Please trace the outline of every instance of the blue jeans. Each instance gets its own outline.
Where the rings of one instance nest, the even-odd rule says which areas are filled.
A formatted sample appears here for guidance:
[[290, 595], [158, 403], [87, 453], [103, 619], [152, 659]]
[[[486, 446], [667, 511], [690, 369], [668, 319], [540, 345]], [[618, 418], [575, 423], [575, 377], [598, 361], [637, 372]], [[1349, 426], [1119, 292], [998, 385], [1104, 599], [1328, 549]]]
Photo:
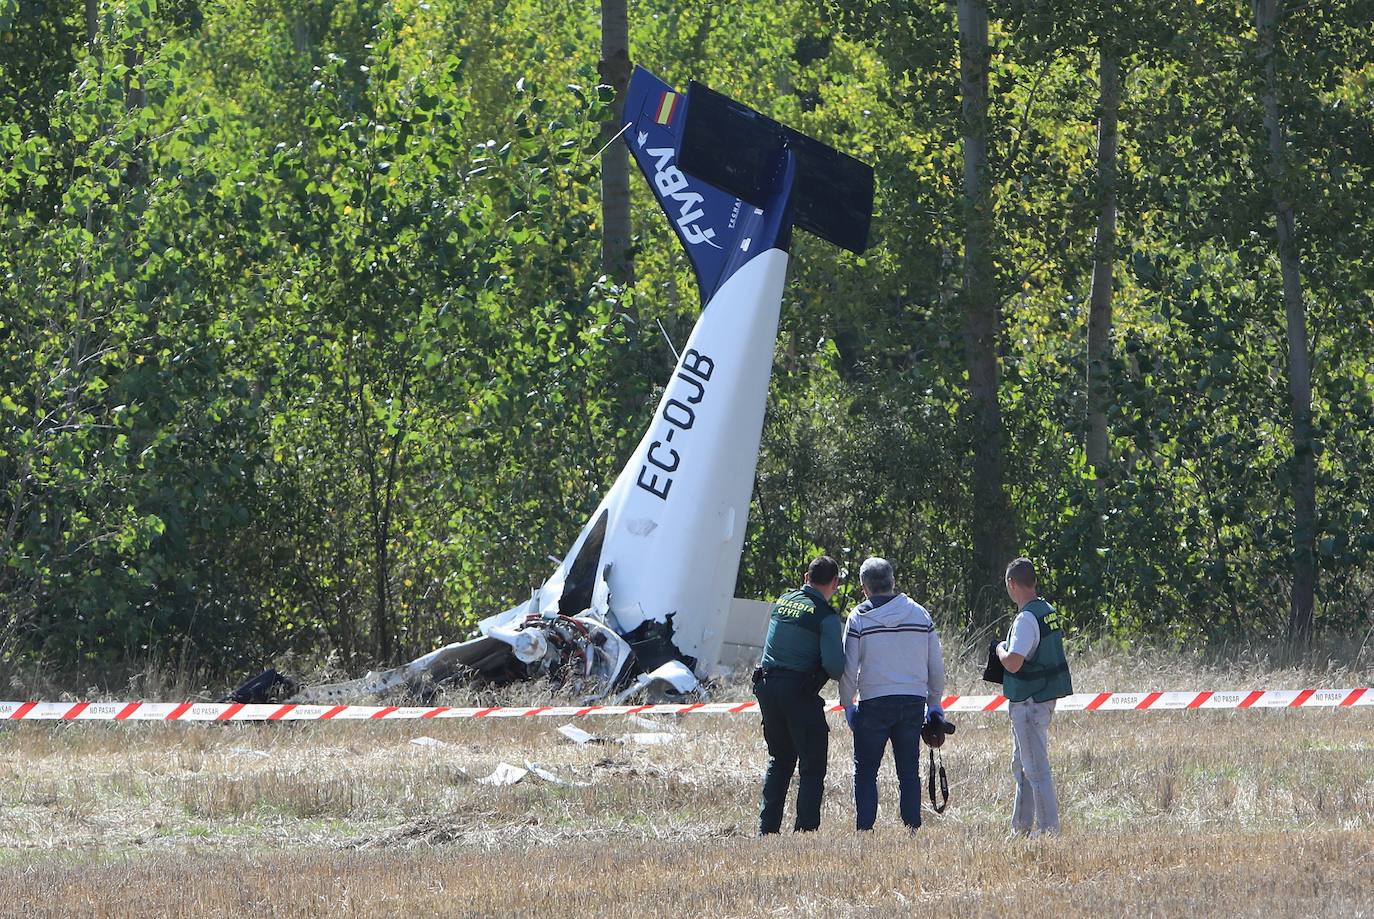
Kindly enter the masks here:
[[1030, 834], [1034, 828], [1044, 833], [1059, 834], [1059, 809], [1047, 752], [1048, 730], [1058, 701], [1036, 702], [1028, 700], [1008, 704], [1013, 733], [1013, 752], [1012, 771], [1017, 785], [1011, 826], [1013, 833]]
[[910, 829], [921, 827], [921, 793], [919, 775], [919, 753], [920, 735], [925, 715], [925, 698], [917, 695], [891, 695], [861, 700], [853, 721], [854, 785], [857, 830], [870, 830], [875, 823], [878, 807], [877, 775], [887, 746], [890, 740], [899, 786], [899, 804], [902, 821]]

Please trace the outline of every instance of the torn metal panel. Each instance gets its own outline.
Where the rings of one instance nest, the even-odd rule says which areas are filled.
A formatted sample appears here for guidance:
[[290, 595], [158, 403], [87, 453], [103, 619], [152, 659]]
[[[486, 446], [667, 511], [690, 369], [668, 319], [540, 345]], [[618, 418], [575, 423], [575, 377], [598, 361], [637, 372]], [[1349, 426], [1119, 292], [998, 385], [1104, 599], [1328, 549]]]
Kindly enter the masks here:
[[477, 780], [479, 784], [494, 786], [507, 786], [517, 784], [529, 774], [529, 770], [500, 761], [491, 775]]
[[696, 690], [700, 684], [690, 670], [681, 661], [668, 661], [649, 673], [641, 673], [633, 683], [615, 697], [612, 704], [617, 704], [634, 695], [647, 690], [663, 696], [681, 696]]
[[564, 724], [557, 731], [566, 738], [577, 744], [582, 745], [590, 743], [602, 743], [602, 739], [572, 724]]

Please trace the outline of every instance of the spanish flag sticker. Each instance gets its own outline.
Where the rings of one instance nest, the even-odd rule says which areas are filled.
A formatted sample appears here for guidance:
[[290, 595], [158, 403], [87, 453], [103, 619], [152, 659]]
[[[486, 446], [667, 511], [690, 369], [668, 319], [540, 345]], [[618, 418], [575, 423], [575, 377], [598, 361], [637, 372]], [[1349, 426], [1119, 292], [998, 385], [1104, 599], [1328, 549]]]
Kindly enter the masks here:
[[658, 106], [655, 121], [661, 125], [670, 125], [677, 108], [680, 95], [671, 91], [665, 91]]

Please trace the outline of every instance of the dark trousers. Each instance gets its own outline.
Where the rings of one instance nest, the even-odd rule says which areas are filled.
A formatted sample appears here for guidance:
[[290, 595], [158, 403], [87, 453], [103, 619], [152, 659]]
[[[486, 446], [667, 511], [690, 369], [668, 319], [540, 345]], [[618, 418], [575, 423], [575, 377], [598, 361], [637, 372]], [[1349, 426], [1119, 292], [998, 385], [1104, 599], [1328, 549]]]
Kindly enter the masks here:
[[877, 777], [887, 744], [891, 743], [899, 788], [900, 813], [904, 824], [913, 830], [921, 826], [921, 793], [919, 775], [919, 744], [925, 713], [925, 697], [913, 695], [892, 695], [861, 700], [853, 720], [854, 784], [857, 830], [870, 830], [875, 823], [878, 807]]
[[823, 703], [817, 692], [813, 675], [790, 671], [772, 670], [753, 685], [762, 717], [764, 738], [770, 758], [765, 776], [759, 826], [760, 834], [776, 833], [780, 830], [786, 798], [794, 771], [799, 771], [794, 831], [812, 831], [818, 829], [828, 751], [828, 732]]

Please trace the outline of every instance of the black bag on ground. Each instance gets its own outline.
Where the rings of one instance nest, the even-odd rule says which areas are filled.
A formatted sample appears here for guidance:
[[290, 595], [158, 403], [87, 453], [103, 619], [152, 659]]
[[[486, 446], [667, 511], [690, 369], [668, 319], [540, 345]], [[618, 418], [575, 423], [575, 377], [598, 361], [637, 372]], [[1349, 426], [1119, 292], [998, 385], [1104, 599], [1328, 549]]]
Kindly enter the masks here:
[[246, 681], [232, 692], [219, 700], [222, 703], [258, 704], [276, 702], [293, 695], [300, 688], [297, 683], [274, 669], [269, 669]]

